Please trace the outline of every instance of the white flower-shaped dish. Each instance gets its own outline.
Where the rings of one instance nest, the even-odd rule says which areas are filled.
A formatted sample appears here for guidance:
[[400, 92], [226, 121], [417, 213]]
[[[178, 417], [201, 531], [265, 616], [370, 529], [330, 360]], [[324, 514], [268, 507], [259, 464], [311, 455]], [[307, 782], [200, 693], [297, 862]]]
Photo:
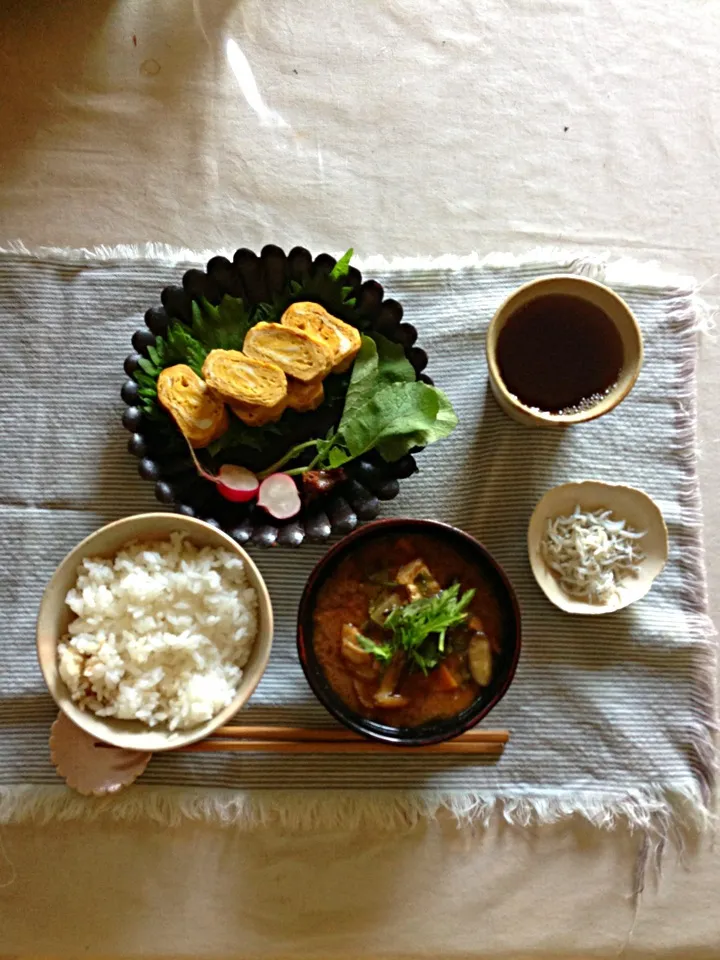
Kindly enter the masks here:
[[[644, 597], [664, 567], [668, 556], [668, 533], [661, 511], [651, 497], [642, 490], [625, 485], [589, 480], [559, 485], [549, 490], [537, 504], [531, 517], [528, 530], [528, 549], [531, 568], [538, 584], [549, 600], [565, 612], [574, 614], [597, 615], [619, 610]], [[548, 519], [571, 514], [577, 505], [584, 510], [610, 509], [618, 519], [624, 519], [630, 527], [647, 532], [638, 545], [645, 555], [638, 575], [626, 578], [618, 588], [617, 594], [603, 604], [585, 602], [568, 596], [542, 557], [540, 545], [546, 530]]]

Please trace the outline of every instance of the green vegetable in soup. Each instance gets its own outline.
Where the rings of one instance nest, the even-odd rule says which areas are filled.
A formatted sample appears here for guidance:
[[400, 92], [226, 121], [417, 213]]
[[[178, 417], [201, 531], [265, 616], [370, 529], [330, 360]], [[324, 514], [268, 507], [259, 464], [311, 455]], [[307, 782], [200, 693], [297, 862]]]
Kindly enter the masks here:
[[361, 648], [368, 653], [371, 653], [380, 663], [388, 663], [392, 658], [395, 652], [393, 645], [389, 642], [379, 643], [360, 633], [357, 633], [356, 639]]
[[383, 631], [389, 635], [378, 643], [360, 634], [357, 639], [362, 648], [382, 662], [388, 662], [395, 653], [402, 653], [410, 665], [427, 673], [439, 663], [447, 653], [447, 631], [466, 623], [469, 605], [475, 593], [475, 589], [469, 589], [460, 597], [460, 584], [454, 585], [429, 597], [424, 597], [392, 609], [383, 622]]

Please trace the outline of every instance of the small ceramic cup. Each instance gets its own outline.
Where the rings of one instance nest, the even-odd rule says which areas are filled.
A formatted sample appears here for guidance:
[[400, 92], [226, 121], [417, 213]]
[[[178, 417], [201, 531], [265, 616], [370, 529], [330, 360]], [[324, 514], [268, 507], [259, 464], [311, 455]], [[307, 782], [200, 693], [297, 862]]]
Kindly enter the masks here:
[[[489, 326], [486, 339], [486, 352], [490, 385], [495, 398], [503, 411], [518, 422], [532, 426], [565, 426], [589, 421], [610, 412], [628, 395], [636, 381], [642, 365], [643, 355], [642, 335], [638, 324], [628, 305], [614, 292], [600, 283], [576, 275], [558, 275], [544, 277], [526, 284], [519, 288], [499, 307]], [[541, 297], [551, 295], [562, 295], [582, 299], [601, 309], [614, 324], [622, 340], [624, 361], [618, 381], [608, 394], [595, 404], [578, 412], [555, 414], [528, 407], [509, 391], [503, 381], [497, 359], [497, 346], [500, 333], [509, 318], [527, 304]]]

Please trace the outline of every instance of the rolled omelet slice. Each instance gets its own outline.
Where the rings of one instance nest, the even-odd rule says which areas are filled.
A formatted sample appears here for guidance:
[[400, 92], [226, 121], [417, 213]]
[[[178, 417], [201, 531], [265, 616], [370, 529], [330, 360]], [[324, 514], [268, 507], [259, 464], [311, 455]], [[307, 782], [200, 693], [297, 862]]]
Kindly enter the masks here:
[[281, 319], [281, 325], [304, 332], [320, 340], [333, 350], [333, 363], [332, 372], [339, 373], [349, 369], [361, 346], [361, 338], [358, 330], [328, 312], [320, 304], [309, 302], [299, 302], [288, 307]]
[[227, 402], [243, 404], [269, 409], [275, 407], [284, 400], [287, 393], [287, 379], [282, 369], [274, 363], [246, 355], [243, 351], [219, 350], [210, 351], [204, 363], [202, 373], [209, 386]]
[[222, 399], [212, 392], [205, 381], [201, 378], [187, 365], [181, 364], [164, 369], [158, 377], [157, 384], [158, 401], [170, 414], [181, 431], [193, 448], [204, 448], [220, 436], [227, 430], [229, 423], [227, 411]]
[[320, 304], [309, 302], [301, 302], [290, 305], [280, 319], [281, 325], [304, 332], [323, 343], [333, 357], [333, 365], [342, 351], [342, 344], [339, 334], [330, 324], [325, 322], [325, 318], [329, 316], [327, 312]]
[[308, 412], [317, 409], [322, 403], [324, 399], [324, 391], [322, 378], [305, 383], [289, 376], [288, 380], [287, 407], [299, 412]]
[[234, 402], [230, 403], [230, 407], [233, 413], [248, 426], [255, 427], [261, 427], [279, 420], [288, 405], [286, 397], [273, 407], [266, 408], [255, 405]]
[[260, 322], [247, 332], [242, 350], [250, 357], [271, 362], [280, 367], [285, 373], [303, 382], [313, 381], [326, 375], [333, 368], [333, 353], [317, 338], [309, 335], [302, 330], [294, 329], [275, 323]]

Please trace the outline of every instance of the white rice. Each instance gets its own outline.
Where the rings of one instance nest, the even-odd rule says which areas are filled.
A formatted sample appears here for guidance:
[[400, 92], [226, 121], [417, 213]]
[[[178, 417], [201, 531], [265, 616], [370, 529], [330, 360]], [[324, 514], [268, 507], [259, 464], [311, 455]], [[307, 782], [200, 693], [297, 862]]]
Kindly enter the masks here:
[[212, 718], [234, 698], [257, 633], [257, 595], [248, 583], [243, 560], [226, 549], [199, 548], [176, 532], [166, 541], [127, 544], [113, 559], [93, 558], [82, 561], [75, 587], [68, 592], [66, 602], [78, 618], [69, 625], [69, 633], [58, 646], [59, 673], [80, 706], [103, 716], [140, 720], [150, 726], [165, 722], [170, 730], [194, 727]]

